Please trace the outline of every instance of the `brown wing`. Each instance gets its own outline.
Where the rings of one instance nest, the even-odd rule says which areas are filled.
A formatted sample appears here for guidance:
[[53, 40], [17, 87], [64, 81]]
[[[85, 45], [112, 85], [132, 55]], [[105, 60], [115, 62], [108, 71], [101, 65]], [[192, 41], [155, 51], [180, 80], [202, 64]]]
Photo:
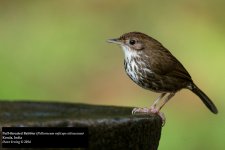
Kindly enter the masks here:
[[162, 75], [178, 78], [184, 79], [190, 81], [192, 81], [191, 77], [187, 71], [183, 66], [168, 50], [162, 46], [160, 46], [150, 54], [151, 58], [150, 57], [151, 70], [157, 74]]

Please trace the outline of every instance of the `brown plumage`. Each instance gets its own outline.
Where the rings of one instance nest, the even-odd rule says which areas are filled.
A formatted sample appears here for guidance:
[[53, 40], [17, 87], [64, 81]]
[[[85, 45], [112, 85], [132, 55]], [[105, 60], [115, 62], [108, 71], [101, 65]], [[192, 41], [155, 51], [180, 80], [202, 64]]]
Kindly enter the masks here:
[[[123, 49], [125, 55], [124, 64], [125, 70], [128, 75], [135, 83], [144, 88], [152, 91], [162, 93], [162, 94], [154, 103], [150, 109], [142, 108], [135, 109], [132, 113], [143, 112], [154, 112], [159, 113], [159, 111], [171, 97], [175, 95], [176, 92], [184, 88], [186, 88], [194, 92], [213, 113], [218, 113], [216, 106], [212, 102], [194, 83], [191, 77], [187, 71], [181, 63], [171, 54], [169, 50], [165, 48], [162, 44], [153, 38], [145, 34], [138, 32], [132, 32], [124, 34], [120, 38], [108, 40], [110, 42], [115, 43], [120, 45]], [[155, 108], [159, 100], [164, 97], [166, 93], [170, 93], [165, 99], [163, 103], [159, 108]]]

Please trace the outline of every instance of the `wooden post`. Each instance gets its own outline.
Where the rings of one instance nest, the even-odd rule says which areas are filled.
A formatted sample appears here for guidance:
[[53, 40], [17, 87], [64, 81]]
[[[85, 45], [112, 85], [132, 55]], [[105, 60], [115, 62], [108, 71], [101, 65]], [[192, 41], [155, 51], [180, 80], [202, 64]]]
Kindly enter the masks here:
[[[16, 102], [8, 101], [0, 101], [0, 127], [8, 127], [12, 126], [21, 127], [27, 126], [32, 127], [88, 127], [89, 131], [89, 148], [87, 149], [94, 150], [157, 150], [160, 138], [161, 133], [162, 123], [160, 117], [156, 115], [130, 115], [133, 108], [129, 107], [105, 106], [73, 103], [36, 102], [14, 101]], [[28, 150], [33, 148], [29, 148]], [[51, 150], [50, 148], [47, 150]]]

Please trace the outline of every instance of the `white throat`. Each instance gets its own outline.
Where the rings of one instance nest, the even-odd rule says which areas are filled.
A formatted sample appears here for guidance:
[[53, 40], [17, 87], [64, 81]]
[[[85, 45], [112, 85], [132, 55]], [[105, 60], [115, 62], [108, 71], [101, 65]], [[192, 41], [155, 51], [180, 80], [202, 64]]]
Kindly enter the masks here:
[[136, 57], [140, 57], [139, 53], [141, 53], [134, 50], [132, 50], [129, 46], [123, 45], [121, 45], [122, 48], [124, 52], [125, 58], [126, 61], [130, 61], [132, 57], [133, 58]]
[[140, 57], [140, 56], [137, 51], [133, 50], [131, 50], [128, 46], [124, 45], [123, 45], [121, 46], [124, 52], [125, 58], [125, 62], [128, 62], [125, 64], [125, 68], [126, 72], [131, 79], [135, 82], [138, 83], [138, 76], [136, 71], [133, 71], [136, 69], [137, 71], [138, 67], [137, 61], [134, 60], [134, 58]]
[[[131, 79], [138, 84], [140, 84], [139, 80], [143, 80], [143, 77], [147, 76], [147, 74], [151, 74], [152, 72], [141, 59], [136, 59], [139, 58], [140, 58], [143, 53], [142, 51], [136, 51], [131, 49], [127, 46], [125, 45], [121, 45], [122, 48], [124, 52], [125, 58], [125, 68], [126, 72]], [[139, 85], [146, 88], [147, 88], [147, 85]], [[139, 75], [142, 74], [142, 76]]]

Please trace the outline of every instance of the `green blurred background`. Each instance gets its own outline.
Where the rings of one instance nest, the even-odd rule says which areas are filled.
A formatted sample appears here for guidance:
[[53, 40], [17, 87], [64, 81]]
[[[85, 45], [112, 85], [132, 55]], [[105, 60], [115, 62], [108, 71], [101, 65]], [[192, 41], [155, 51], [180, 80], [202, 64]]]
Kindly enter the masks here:
[[106, 43], [106, 39], [117, 37], [124, 33], [132, 31], [141, 31], [157, 39], [175, 55], [183, 64], [192, 76], [197, 85], [211, 97], [220, 110], [218, 115], [211, 114], [197, 97], [188, 90], [182, 90], [169, 102], [163, 110], [167, 117], [167, 122], [162, 132], [159, 150], [166, 150], [170, 149], [177, 150], [196, 150], [200, 149], [209, 150], [220, 150], [225, 149], [225, 102], [224, 97], [225, 85], [225, 0], [219, 0], [181, 0], [167, 1], [147, 0], [143, 1], [131, 0], [110, 1], [100, 0], [62, 0], [18, 1], [0, 0], [0, 100], [24, 100], [47, 101], [77, 102], [110, 105], [137, 106], [143, 107], [151, 104], [158, 94], [141, 89], [126, 76], [123, 66], [123, 52], [118, 46]]

